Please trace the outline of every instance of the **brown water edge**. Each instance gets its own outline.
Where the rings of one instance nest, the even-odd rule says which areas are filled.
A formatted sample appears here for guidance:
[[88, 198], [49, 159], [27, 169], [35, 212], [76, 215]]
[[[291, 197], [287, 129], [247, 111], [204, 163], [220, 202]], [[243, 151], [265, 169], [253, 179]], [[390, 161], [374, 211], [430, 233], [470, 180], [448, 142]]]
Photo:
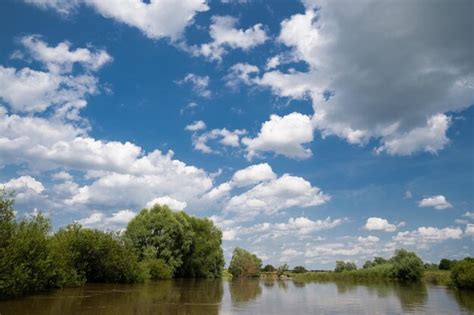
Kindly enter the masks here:
[[408, 285], [393, 283], [366, 283], [342, 282], [295, 282], [291, 280], [282, 281], [270, 279], [222, 280], [178, 279], [174, 280], [129, 285], [119, 284], [88, 284], [82, 287], [61, 289], [22, 298], [0, 302], [0, 314], [178, 314], [312, 314], [316, 313], [331, 314], [396, 314], [405, 313], [428, 314], [474, 314], [474, 291], [455, 290], [421, 283]]

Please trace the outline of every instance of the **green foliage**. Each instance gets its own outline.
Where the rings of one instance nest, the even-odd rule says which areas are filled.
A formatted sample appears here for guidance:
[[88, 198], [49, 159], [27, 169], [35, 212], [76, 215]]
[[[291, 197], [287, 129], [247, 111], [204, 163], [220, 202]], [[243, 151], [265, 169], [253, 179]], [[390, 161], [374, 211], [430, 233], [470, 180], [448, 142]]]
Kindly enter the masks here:
[[468, 257], [463, 260], [457, 262], [454, 266], [451, 271], [451, 277], [453, 282], [455, 286], [459, 288], [474, 289], [474, 259], [469, 257]]
[[456, 260], [452, 260], [444, 258], [442, 258], [438, 266], [439, 269], [442, 270], [451, 270], [454, 266], [456, 264]]
[[190, 249], [194, 235], [189, 222], [183, 213], [174, 213], [166, 206], [155, 205], [152, 209], [144, 209], [128, 224], [125, 235], [130, 240], [137, 251], [140, 260], [144, 260], [144, 254], [146, 249], [151, 247], [155, 250], [156, 254], [155, 258], [162, 260], [174, 271], [183, 264], [183, 257]]
[[262, 263], [261, 259], [255, 255], [241, 248], [238, 247], [234, 249], [233, 254], [228, 270], [235, 278], [240, 277], [256, 277], [260, 275], [260, 271]]
[[294, 273], [303, 273], [307, 272], [306, 268], [303, 266], [295, 266], [293, 270]]
[[395, 251], [395, 255], [389, 260], [392, 265], [391, 277], [399, 280], [406, 281], [415, 281], [420, 279], [423, 274], [424, 267], [423, 262], [414, 252], [409, 252], [404, 249], [400, 249]]
[[218, 228], [214, 226], [213, 222], [208, 219], [203, 219], [185, 215], [190, 224], [194, 235], [189, 250], [183, 257], [183, 264], [177, 269], [177, 275], [181, 277], [219, 278], [222, 274], [223, 267], [225, 262], [221, 245], [222, 243], [222, 233]]
[[209, 220], [189, 216], [183, 212], [174, 212], [166, 206], [155, 205], [152, 209], [143, 209], [128, 225], [125, 235], [133, 244], [137, 251], [140, 260], [144, 261], [151, 258], [164, 262], [174, 276], [185, 277], [199, 277], [214, 278], [221, 277], [224, 261], [221, 245], [222, 241], [222, 232]]
[[84, 229], [79, 224], [74, 224], [60, 230], [52, 237], [52, 244], [53, 254], [63, 273], [65, 285], [76, 285], [85, 282], [116, 282], [127, 283], [140, 281], [142, 277], [136, 256], [130, 244], [117, 234], [90, 229]]
[[47, 219], [40, 214], [21, 221], [17, 223], [9, 213], [13, 203], [8, 201], [2, 201], [1, 217], [2, 237], [0, 248], [0, 296], [5, 298], [8, 297], [19, 296], [24, 294], [58, 286], [59, 280], [57, 276], [54, 259], [52, 258], [48, 240], [48, 234], [50, 229], [50, 225]]
[[148, 275], [147, 279], [156, 280], [171, 279], [173, 275], [173, 272], [171, 268], [161, 259], [149, 259], [142, 262], [142, 265], [145, 269]]
[[337, 272], [349, 271], [356, 270], [357, 268], [356, 264], [352, 262], [336, 261], [336, 266], [334, 271]]
[[273, 272], [275, 271], [275, 267], [273, 265], [269, 264], [268, 264], [264, 266], [262, 270], [264, 272]]

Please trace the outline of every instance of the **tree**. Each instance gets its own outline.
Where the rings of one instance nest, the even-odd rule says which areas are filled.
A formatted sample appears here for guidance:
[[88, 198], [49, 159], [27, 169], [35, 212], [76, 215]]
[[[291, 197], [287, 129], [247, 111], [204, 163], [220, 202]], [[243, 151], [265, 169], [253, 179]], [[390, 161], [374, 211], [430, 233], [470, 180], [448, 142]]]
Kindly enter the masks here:
[[451, 277], [453, 282], [456, 287], [461, 288], [470, 289], [474, 289], [474, 259], [469, 257], [457, 262], [453, 267], [451, 271]]
[[337, 272], [348, 271], [352, 271], [357, 269], [357, 268], [356, 264], [352, 262], [336, 261], [336, 266], [334, 271]]
[[307, 271], [305, 267], [303, 266], [296, 266], [293, 268], [293, 272], [296, 273], [306, 273]]
[[444, 258], [440, 261], [438, 268], [441, 270], [451, 270], [454, 265], [455, 265], [456, 261], [457, 260], [451, 260]]
[[273, 265], [269, 264], [268, 264], [264, 266], [262, 270], [262, 271], [267, 272], [271, 272], [275, 271], [275, 267]]
[[370, 268], [374, 266], [374, 263], [372, 261], [368, 260], [363, 264], [363, 267], [361, 268], [365, 269]]
[[260, 271], [262, 263], [261, 259], [256, 256], [256, 255], [249, 252], [241, 248], [238, 247], [234, 249], [233, 254], [228, 270], [235, 278], [240, 277], [256, 277], [260, 275]]
[[399, 280], [408, 281], [412, 281], [419, 280], [423, 273], [424, 267], [423, 262], [414, 252], [410, 252], [404, 249], [400, 249], [395, 251], [395, 255], [389, 260], [392, 264], [391, 277], [395, 278]]
[[282, 265], [277, 268], [277, 276], [280, 277], [286, 272], [287, 272], [289, 268], [288, 263], [287, 265], [286, 263]]
[[181, 212], [175, 213], [166, 206], [156, 205], [150, 209], [144, 209], [133, 219], [129, 223], [125, 232], [125, 237], [131, 240], [133, 245], [137, 250], [140, 261], [144, 259], [145, 250], [150, 247], [154, 249], [156, 254], [155, 258], [163, 260], [171, 269], [174, 273], [183, 263], [183, 258], [190, 250], [194, 234], [191, 226], [185, 214]]
[[222, 243], [222, 232], [215, 226], [211, 220], [198, 218], [185, 215], [191, 226], [191, 228], [194, 234], [190, 247], [183, 257], [183, 264], [177, 269], [177, 275], [184, 277], [216, 278], [221, 277], [223, 268], [225, 262], [221, 245]]

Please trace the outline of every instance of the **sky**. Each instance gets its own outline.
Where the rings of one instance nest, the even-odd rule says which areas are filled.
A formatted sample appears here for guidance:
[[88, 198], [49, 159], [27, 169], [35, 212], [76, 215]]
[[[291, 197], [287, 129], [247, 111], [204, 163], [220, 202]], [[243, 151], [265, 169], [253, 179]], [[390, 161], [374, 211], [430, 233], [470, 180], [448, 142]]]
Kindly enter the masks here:
[[16, 193], [16, 210], [19, 218], [42, 212], [51, 219], [54, 231], [75, 221], [86, 227], [120, 231], [140, 210], [158, 203], [201, 217], [208, 217], [222, 229], [224, 254], [228, 262], [235, 246], [243, 247], [259, 255], [264, 263], [302, 265], [312, 269], [332, 269], [337, 259], [359, 263], [377, 256], [390, 257], [398, 247], [416, 251], [427, 262], [474, 255], [474, 45], [474, 2], [466, 0], [435, 1], [355, 1], [171, 0], [130, 0], [117, 2], [96, 0], [9, 0], [0, 2], [0, 186]]

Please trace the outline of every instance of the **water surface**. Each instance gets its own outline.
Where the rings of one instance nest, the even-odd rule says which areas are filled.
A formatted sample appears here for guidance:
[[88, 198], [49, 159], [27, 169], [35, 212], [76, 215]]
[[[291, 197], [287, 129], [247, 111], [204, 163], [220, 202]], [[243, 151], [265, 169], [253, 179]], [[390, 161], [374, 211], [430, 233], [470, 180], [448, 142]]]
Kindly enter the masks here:
[[215, 280], [174, 280], [132, 285], [102, 284], [88, 284], [84, 287], [62, 289], [18, 299], [0, 302], [0, 314], [178, 314], [340, 314], [399, 314], [403, 313], [424, 314], [474, 314], [474, 292], [455, 290], [437, 286], [420, 284], [404, 285], [392, 283], [365, 284], [334, 282], [304, 282], [265, 280], [254, 279], [237, 281]]

